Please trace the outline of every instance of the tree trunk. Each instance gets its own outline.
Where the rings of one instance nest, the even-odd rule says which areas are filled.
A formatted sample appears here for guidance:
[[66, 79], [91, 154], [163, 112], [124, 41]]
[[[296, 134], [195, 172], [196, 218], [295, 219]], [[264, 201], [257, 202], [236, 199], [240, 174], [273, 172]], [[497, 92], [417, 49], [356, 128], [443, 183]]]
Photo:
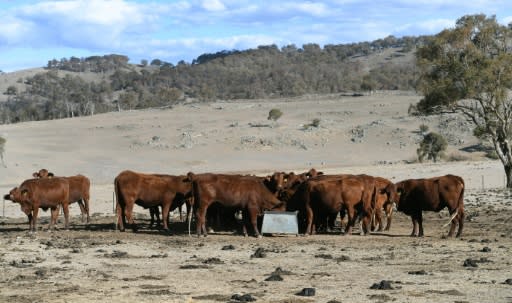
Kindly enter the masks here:
[[506, 187], [510, 189], [511, 187], [512, 189], [512, 164], [507, 164], [509, 165], [504, 165], [505, 172], [506, 178]]

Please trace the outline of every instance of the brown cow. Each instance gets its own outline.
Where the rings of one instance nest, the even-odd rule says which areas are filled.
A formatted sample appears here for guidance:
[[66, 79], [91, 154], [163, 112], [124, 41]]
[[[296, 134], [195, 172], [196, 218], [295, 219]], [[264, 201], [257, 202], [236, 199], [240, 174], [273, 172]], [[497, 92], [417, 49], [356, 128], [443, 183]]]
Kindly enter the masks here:
[[69, 183], [67, 179], [63, 178], [48, 178], [46, 179], [32, 179], [26, 180], [18, 187], [11, 190], [9, 194], [4, 196], [4, 199], [19, 203], [22, 211], [28, 216], [30, 228], [28, 229], [34, 232], [36, 231], [37, 218], [39, 209], [40, 207], [44, 210], [51, 209], [51, 219], [48, 227], [50, 231], [56, 221], [59, 211], [59, 206], [62, 205], [65, 218], [65, 228], [68, 228], [69, 224], [69, 200]]
[[305, 234], [312, 234], [315, 228], [314, 224], [318, 222], [315, 218], [315, 213], [317, 218], [323, 214], [328, 216], [339, 213], [343, 210], [347, 210], [348, 220], [347, 229], [345, 234], [351, 234], [356, 218], [356, 210], [359, 208], [364, 215], [363, 220], [363, 234], [368, 233], [372, 210], [372, 204], [375, 191], [375, 182], [373, 177], [365, 175], [325, 175], [309, 179], [298, 186], [297, 190], [292, 197], [286, 208], [292, 211], [297, 210], [305, 214], [307, 225]]
[[[90, 210], [89, 206], [90, 196], [90, 180], [85, 176], [79, 174], [79, 175], [67, 177], [60, 177], [65, 178], [69, 181], [69, 203], [77, 202], [80, 208], [81, 212], [82, 222], [84, 222], [84, 217], [86, 217], [86, 222], [89, 223], [90, 221]], [[42, 169], [37, 172], [34, 172], [33, 175], [36, 178], [53, 178], [54, 174], [50, 172], [46, 169]]]
[[[263, 214], [264, 210], [276, 209], [285, 206], [273, 193], [268, 190], [260, 177], [220, 174], [210, 174], [212, 173], [198, 174], [188, 173], [188, 178], [192, 183], [193, 187], [194, 205], [196, 212], [196, 229], [198, 237], [202, 234], [207, 235], [206, 222], [206, 213], [208, 208], [212, 203], [217, 202], [226, 207], [235, 209], [242, 210], [246, 222], [249, 221], [252, 226], [256, 236], [261, 237], [257, 225], [257, 217]], [[247, 235], [246, 224], [243, 225], [244, 234]]]
[[397, 206], [398, 211], [403, 212], [411, 217], [413, 225], [411, 236], [423, 236], [422, 215], [422, 211], [433, 211], [438, 212], [447, 207], [451, 216], [451, 226], [448, 234], [449, 238], [453, 236], [457, 222], [458, 228], [457, 237], [461, 236], [463, 228], [464, 218], [464, 206], [463, 199], [465, 183], [461, 177], [453, 175], [444, 175], [446, 176], [435, 177], [427, 179], [409, 179], [396, 183], [397, 191], [401, 195]]
[[[399, 198], [395, 184], [389, 180], [385, 178], [379, 177], [375, 177], [376, 194], [375, 199], [375, 204], [373, 208], [373, 212], [371, 230], [374, 231], [378, 227], [378, 231], [384, 230], [389, 231], [391, 224], [392, 218], [393, 204], [398, 202]], [[383, 226], [382, 210], [383, 208], [387, 218], [386, 223], [386, 227]]]
[[163, 226], [165, 230], [169, 231], [168, 222], [168, 216], [170, 212], [178, 206], [178, 202], [183, 200], [191, 194], [191, 183], [186, 181], [186, 176], [177, 176], [158, 174], [144, 174], [127, 170], [122, 172], [115, 178], [114, 182], [117, 205], [116, 209], [118, 218], [117, 223], [121, 232], [125, 230], [126, 219], [132, 226], [133, 231], [138, 230], [134, 222], [132, 213], [134, 204], [147, 208], [162, 207], [162, 216]]

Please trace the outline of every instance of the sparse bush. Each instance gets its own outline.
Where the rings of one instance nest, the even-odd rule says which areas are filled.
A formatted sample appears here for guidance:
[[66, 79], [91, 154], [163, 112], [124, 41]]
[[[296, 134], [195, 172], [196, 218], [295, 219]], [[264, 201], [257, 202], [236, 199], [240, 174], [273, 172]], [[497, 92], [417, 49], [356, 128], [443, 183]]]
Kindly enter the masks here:
[[281, 110], [274, 108], [269, 111], [268, 118], [266, 119], [270, 120], [277, 121], [282, 115], [283, 114]]
[[316, 128], [320, 126], [320, 124], [321, 120], [318, 118], [314, 118], [316, 119], [313, 119], [311, 123], [305, 124], [304, 123], [303, 129], [305, 130], [313, 127], [317, 127]]
[[431, 132], [424, 136], [423, 140], [420, 142], [420, 146], [417, 150], [418, 160], [422, 163], [424, 159], [433, 160], [435, 163], [442, 156], [447, 147], [447, 142], [445, 138], [441, 135], [433, 132]]
[[443, 157], [446, 161], [452, 162], [465, 161], [471, 160], [471, 158], [463, 154], [459, 153], [450, 153], [450, 154]]
[[428, 132], [429, 128], [429, 126], [425, 124], [421, 124], [419, 127], [419, 129], [422, 134], [426, 134]]

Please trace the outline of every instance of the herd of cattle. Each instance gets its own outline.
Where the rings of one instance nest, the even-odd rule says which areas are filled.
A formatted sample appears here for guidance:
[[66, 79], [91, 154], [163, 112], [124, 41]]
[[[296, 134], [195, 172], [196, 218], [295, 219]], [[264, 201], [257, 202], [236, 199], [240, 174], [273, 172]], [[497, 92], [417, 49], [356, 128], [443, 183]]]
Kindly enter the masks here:
[[[256, 237], [260, 237], [258, 220], [267, 210], [282, 211], [297, 211], [300, 228], [306, 234], [313, 234], [322, 229], [331, 230], [339, 214], [343, 223], [347, 216], [343, 234], [351, 234], [357, 219], [361, 219], [361, 233], [366, 234], [374, 230], [390, 230], [393, 207], [411, 217], [413, 225], [411, 236], [423, 236], [422, 211], [439, 211], [448, 207], [451, 227], [447, 236], [453, 236], [458, 224], [457, 238], [462, 233], [464, 220], [464, 181], [460, 176], [448, 175], [423, 179], [409, 179], [394, 183], [384, 178], [365, 175], [327, 175], [312, 169], [301, 174], [278, 172], [265, 177], [246, 175], [203, 173], [199, 174], [189, 173], [185, 175], [146, 174], [125, 170], [114, 179], [117, 219], [116, 229], [123, 231], [128, 222], [135, 232], [137, 227], [134, 221], [133, 210], [135, 204], [150, 210], [152, 226], [155, 219], [160, 222], [159, 214], [161, 209], [163, 229], [169, 230], [169, 213], [174, 210], [186, 206], [189, 230], [193, 213], [195, 217], [197, 235], [207, 235], [207, 222], [210, 229], [216, 222], [227, 223], [238, 217], [243, 231], [247, 237], [247, 226], [251, 226]], [[31, 231], [36, 231], [36, 223], [39, 209], [51, 209], [50, 230], [56, 222], [62, 206], [65, 220], [65, 228], [69, 227], [69, 204], [75, 202], [79, 204], [82, 214], [82, 221], [89, 220], [90, 181], [86, 176], [57, 177], [44, 168], [33, 174], [33, 179], [27, 179], [3, 198], [20, 204], [21, 209], [28, 217]], [[388, 218], [384, 229], [382, 210]]]

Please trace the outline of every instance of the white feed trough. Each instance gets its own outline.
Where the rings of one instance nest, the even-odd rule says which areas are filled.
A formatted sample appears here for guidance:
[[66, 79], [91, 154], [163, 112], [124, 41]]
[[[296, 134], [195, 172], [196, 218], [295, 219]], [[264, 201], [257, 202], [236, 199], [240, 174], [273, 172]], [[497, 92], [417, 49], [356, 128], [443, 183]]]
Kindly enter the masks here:
[[297, 212], [275, 211], [265, 211], [264, 214], [262, 228], [262, 233], [264, 234], [268, 233], [269, 234], [275, 233], [276, 234], [293, 234], [298, 235], [298, 227]]

